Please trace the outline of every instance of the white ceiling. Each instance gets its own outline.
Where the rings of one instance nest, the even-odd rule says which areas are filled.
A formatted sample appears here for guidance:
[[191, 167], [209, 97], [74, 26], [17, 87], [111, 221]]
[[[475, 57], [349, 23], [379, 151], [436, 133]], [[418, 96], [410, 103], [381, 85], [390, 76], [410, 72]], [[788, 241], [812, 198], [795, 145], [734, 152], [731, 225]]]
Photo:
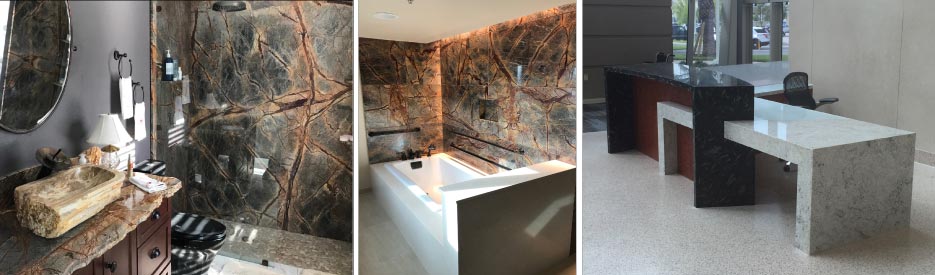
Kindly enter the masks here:
[[[575, 0], [413, 0], [413, 4], [409, 5], [408, 0], [360, 0], [358, 5], [359, 13], [359, 37], [423, 43], [432, 42], [449, 37], [545, 10], [567, 4], [575, 3]], [[372, 17], [376, 12], [392, 12], [400, 17], [395, 20], [383, 20]]]

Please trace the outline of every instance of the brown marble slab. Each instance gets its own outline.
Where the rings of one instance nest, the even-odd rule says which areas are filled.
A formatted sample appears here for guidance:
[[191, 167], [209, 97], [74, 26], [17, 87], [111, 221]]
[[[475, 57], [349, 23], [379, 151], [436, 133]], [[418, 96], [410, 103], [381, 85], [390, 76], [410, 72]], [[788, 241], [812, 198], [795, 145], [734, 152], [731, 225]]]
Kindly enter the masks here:
[[[244, 1], [248, 9], [237, 12], [218, 12], [211, 9], [212, 1], [152, 1], [152, 63], [160, 64], [166, 50], [170, 51], [190, 80], [190, 103], [181, 105], [180, 120], [176, 119], [175, 100], [184, 94], [182, 81], [153, 81], [154, 100], [155, 158], [167, 161], [167, 175], [183, 179], [187, 184], [173, 200], [174, 209], [183, 212], [334, 239], [350, 241], [353, 235], [353, 145], [340, 141], [340, 136], [353, 134], [353, 1]], [[152, 80], [161, 79], [160, 69], [154, 66]]]
[[[171, 197], [182, 187], [181, 180], [168, 177], [150, 176], [168, 183], [167, 190], [149, 194], [126, 182], [121, 190], [120, 198], [107, 206], [100, 212], [58, 238], [48, 239], [37, 236], [17, 222], [15, 209], [8, 203], [0, 205], [0, 274], [69, 274], [91, 262], [122, 240], [152, 213], [162, 202], [164, 198]], [[36, 168], [29, 168], [0, 179], [0, 185], [5, 190], [27, 183], [35, 178]], [[0, 193], [2, 197], [12, 196], [12, 193]]]

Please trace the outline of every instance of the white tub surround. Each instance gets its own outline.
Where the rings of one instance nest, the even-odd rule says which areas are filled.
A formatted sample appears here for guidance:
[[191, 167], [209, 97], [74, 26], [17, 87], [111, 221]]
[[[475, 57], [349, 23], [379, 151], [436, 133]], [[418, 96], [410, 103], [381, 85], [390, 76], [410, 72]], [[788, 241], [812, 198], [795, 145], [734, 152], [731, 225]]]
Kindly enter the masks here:
[[725, 138], [763, 152], [798, 164], [796, 226], [796, 248], [811, 254], [856, 240], [870, 237], [887, 230], [909, 226], [915, 139], [914, 133], [755, 98], [755, 118], [751, 121], [725, 121]]
[[457, 258], [457, 274], [537, 274], [570, 256], [570, 250], [574, 240], [572, 233], [575, 198], [575, 166], [555, 160], [442, 187], [443, 199], [443, 209], [446, 231], [446, 243]]
[[[573, 239], [572, 232], [575, 186], [575, 167], [559, 161], [551, 161], [492, 175], [486, 175], [447, 154], [442, 153], [412, 161], [397, 161], [370, 165], [373, 178], [373, 190], [378, 202], [390, 216], [425, 269], [431, 274], [529, 274], [544, 270], [568, 257]], [[422, 162], [422, 168], [412, 168], [411, 163]]]
[[693, 116], [691, 108], [674, 102], [667, 101], [665, 102], [657, 102], [657, 118], [659, 170], [661, 174], [665, 175], [678, 173], [677, 148], [677, 125], [681, 125], [693, 130]]

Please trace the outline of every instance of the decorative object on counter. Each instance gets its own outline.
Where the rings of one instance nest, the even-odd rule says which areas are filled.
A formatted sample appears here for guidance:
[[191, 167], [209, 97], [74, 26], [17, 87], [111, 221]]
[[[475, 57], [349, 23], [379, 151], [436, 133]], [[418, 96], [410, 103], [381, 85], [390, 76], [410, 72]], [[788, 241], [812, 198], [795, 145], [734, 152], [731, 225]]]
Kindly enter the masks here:
[[95, 165], [101, 165], [102, 151], [99, 146], [98, 148], [97, 146], [93, 146], [85, 150], [83, 154], [87, 156], [87, 158], [88, 164]]
[[127, 167], [126, 174], [128, 179], [132, 178], [134, 175], [134, 168], [133, 161], [134, 157], [132, 154], [127, 160]]
[[102, 157], [100, 165], [106, 166], [107, 167], [116, 169], [119, 165], [119, 157], [118, 153], [120, 148], [113, 145], [108, 145], [102, 148]]
[[61, 172], [44, 179], [25, 184], [15, 188], [14, 195], [17, 217], [21, 226], [29, 229], [37, 235], [46, 238], [57, 238], [66, 232], [97, 213], [120, 196], [123, 177], [118, 171], [98, 166], [78, 166]]
[[175, 62], [172, 58], [171, 55], [170, 50], [166, 50], [166, 55], [164, 59], [163, 66], [163, 76], [162, 80], [165, 81], [171, 81], [175, 79], [174, 75], [176, 71], [175, 66]]
[[79, 156], [78, 164], [81, 165], [87, 165], [88, 163], [87, 155], [85, 153], [81, 153]]
[[15, 133], [25, 133], [35, 130], [48, 119], [62, 97], [69, 70], [71, 51], [73, 44], [69, 5], [69, 1], [3, 1], [2, 5], [9, 5], [8, 13], [0, 14], [0, 21], [5, 28], [6, 35], [0, 38], [0, 55], [4, 58], [2, 66], [2, 86], [0, 90], [2, 105], [0, 109], [0, 128]]
[[42, 166], [42, 168], [37, 176], [40, 179], [48, 176], [56, 172], [68, 169], [72, 164], [70, 158], [66, 155], [62, 153], [62, 149], [57, 149], [48, 147], [44, 147], [37, 150], [35, 154], [36, 159]]
[[106, 153], [103, 156], [101, 164], [111, 168], [116, 168], [119, 164], [119, 156], [116, 155], [119, 150], [118, 144], [123, 145], [133, 140], [126, 131], [116, 114], [100, 114], [98, 122], [87, 142], [92, 144], [101, 145], [107, 145], [101, 150]]

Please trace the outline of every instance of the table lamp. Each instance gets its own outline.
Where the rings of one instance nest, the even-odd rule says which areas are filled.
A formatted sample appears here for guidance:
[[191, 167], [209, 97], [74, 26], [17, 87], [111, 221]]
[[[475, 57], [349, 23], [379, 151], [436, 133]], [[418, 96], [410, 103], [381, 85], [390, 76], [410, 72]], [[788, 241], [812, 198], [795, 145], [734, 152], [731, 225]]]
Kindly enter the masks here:
[[117, 168], [119, 165], [119, 158], [117, 155], [119, 148], [115, 144], [123, 145], [133, 140], [124, 127], [117, 114], [100, 114], [99, 119], [87, 142], [91, 144], [103, 146], [102, 150], [104, 154], [101, 161], [101, 164], [110, 168]]

